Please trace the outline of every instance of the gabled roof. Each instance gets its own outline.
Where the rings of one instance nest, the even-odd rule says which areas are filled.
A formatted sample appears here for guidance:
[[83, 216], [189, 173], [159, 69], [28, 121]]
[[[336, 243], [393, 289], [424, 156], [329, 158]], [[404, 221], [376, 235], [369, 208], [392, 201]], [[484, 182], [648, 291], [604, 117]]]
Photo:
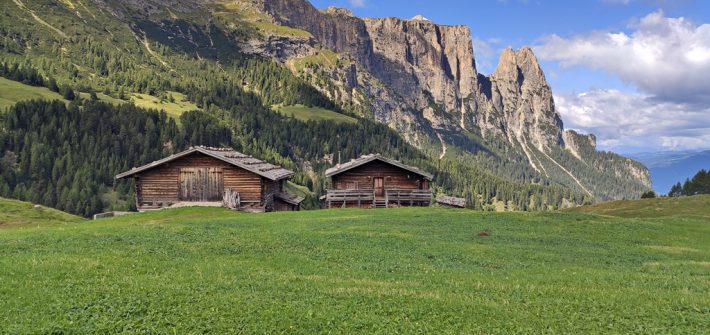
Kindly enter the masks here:
[[184, 151], [153, 162], [140, 167], [135, 167], [130, 170], [117, 175], [115, 178], [120, 179], [148, 170], [166, 163], [189, 155], [198, 152], [217, 159], [246, 170], [273, 181], [284, 179], [293, 176], [294, 172], [283, 168], [238, 152], [230, 148], [217, 148], [199, 146], [191, 147]]
[[358, 158], [343, 164], [341, 164], [326, 170], [325, 175], [329, 177], [333, 176], [357, 167], [368, 163], [377, 160], [400, 168], [422, 176], [429, 180], [432, 180], [433, 176], [430, 174], [412, 166], [406, 165], [398, 161], [384, 157], [379, 154], [370, 154], [368, 155], [364, 155]]
[[301, 196], [299, 196], [286, 192], [280, 192], [274, 195], [276, 197], [287, 203], [298, 206], [305, 198]]

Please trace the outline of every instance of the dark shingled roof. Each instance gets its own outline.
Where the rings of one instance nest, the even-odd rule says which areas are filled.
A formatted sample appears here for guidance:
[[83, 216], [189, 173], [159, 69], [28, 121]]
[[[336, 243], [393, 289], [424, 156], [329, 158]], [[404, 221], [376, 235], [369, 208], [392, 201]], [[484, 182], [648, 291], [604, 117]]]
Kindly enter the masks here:
[[432, 180], [433, 176], [430, 174], [412, 166], [406, 165], [396, 160], [386, 158], [378, 154], [371, 154], [367, 155], [364, 155], [359, 158], [350, 161], [336, 166], [326, 170], [325, 174], [328, 178], [354, 168], [376, 160], [378, 160], [422, 176], [429, 180]]
[[285, 202], [296, 206], [300, 204], [305, 198], [301, 196], [294, 195], [290, 193], [284, 192], [280, 192], [275, 195], [275, 196]]
[[238, 152], [230, 148], [216, 148], [200, 146], [196, 147], [192, 147], [182, 152], [167, 157], [140, 167], [135, 167], [130, 170], [117, 175], [115, 178], [120, 179], [148, 170], [179, 158], [198, 152], [212, 157], [254, 173], [270, 180], [275, 181], [288, 178], [294, 175], [294, 172], [283, 168]]

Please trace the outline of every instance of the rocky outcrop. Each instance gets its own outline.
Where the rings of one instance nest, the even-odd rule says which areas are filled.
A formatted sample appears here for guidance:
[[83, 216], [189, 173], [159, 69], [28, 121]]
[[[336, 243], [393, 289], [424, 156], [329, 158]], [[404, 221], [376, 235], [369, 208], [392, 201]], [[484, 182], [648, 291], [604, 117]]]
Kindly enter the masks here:
[[[306, 0], [238, 0], [228, 8], [222, 3], [211, 0], [150, 0], [176, 10], [190, 10], [185, 5], [194, 4], [221, 18], [228, 28], [237, 30], [250, 24], [239, 24], [238, 14], [235, 24], [231, 24], [229, 8], [248, 13], [252, 24], [266, 28], [267, 34], [233, 34], [239, 36], [252, 36], [239, 42], [241, 51], [283, 62], [315, 87], [345, 108], [388, 125], [399, 132], [407, 141], [427, 151], [432, 158], [443, 157], [444, 148], [458, 146], [465, 154], [490, 156], [474, 161], [482, 161], [493, 169], [505, 164], [514, 165], [505, 178], [560, 183], [601, 198], [597, 181], [613, 175], [620, 180], [649, 184], [647, 171], [637, 163], [614, 154], [596, 152], [594, 135], [581, 135], [564, 129], [560, 116], [556, 111], [552, 91], [532, 50], [526, 46], [517, 51], [509, 48], [503, 51], [496, 69], [489, 77], [477, 73], [470, 29], [465, 26], [438, 25], [419, 15], [409, 20], [394, 18], [357, 18], [349, 10], [332, 7], [319, 11]], [[153, 5], [133, 0], [122, 0], [135, 11], [154, 12]], [[330, 59], [312, 66], [306, 64], [309, 59], [323, 59], [320, 51], [337, 52], [337, 63]], [[278, 25], [291, 27], [287, 29], [272, 29]], [[108, 5], [106, 0], [93, 0]]]
[[464, 26], [440, 26], [424, 20], [403, 20], [395, 18], [386, 18], [382, 19], [364, 19], [368, 35], [372, 41], [374, 59], [373, 66], [370, 70], [397, 93], [409, 97], [416, 97], [413, 108], [424, 109], [432, 102], [438, 104], [446, 111], [459, 111], [463, 103], [463, 99], [473, 94], [477, 86], [476, 72], [469, 28]]
[[563, 141], [565, 149], [569, 151], [573, 156], [580, 160], [585, 161], [582, 157], [583, 152], [582, 151], [583, 148], [588, 147], [594, 149], [596, 148], [596, 137], [592, 134], [585, 135], [579, 134], [573, 130], [564, 130], [563, 135]]
[[[468, 112], [463, 100], [475, 93], [477, 86], [477, 79], [470, 32], [466, 26], [441, 26], [419, 18], [412, 20], [404, 20], [396, 18], [372, 19], [362, 19], [353, 17], [351, 12], [330, 8], [320, 12], [303, 0], [272, 0], [264, 2], [264, 7], [275, 19], [283, 24], [308, 31], [324, 46], [337, 52], [350, 55], [357, 64], [391, 89], [395, 94], [406, 98], [409, 109], [422, 110], [435, 103], [444, 111]], [[375, 110], [375, 115], [387, 114], [388, 110]], [[443, 128], [449, 124], [438, 124]]]
[[[641, 184], [648, 184], [648, 175], [632, 161], [626, 162], [619, 156], [610, 154], [598, 155], [595, 149], [595, 138], [565, 131], [560, 115], [556, 111], [552, 91], [532, 50], [526, 46], [516, 51], [509, 48], [503, 51], [497, 68], [489, 78], [477, 73], [469, 28], [464, 26], [447, 26], [435, 24], [419, 15], [409, 20], [394, 18], [356, 18], [350, 11], [334, 8], [318, 11], [305, 0], [250, 0], [263, 2], [263, 7], [279, 23], [308, 31], [325, 47], [351, 57], [358, 74], [356, 83], [351, 89], [362, 93], [363, 99], [357, 103], [369, 105], [375, 119], [397, 129], [414, 144], [427, 142], [415, 140], [424, 135], [438, 138], [444, 146], [447, 134], [473, 132], [490, 141], [504, 139], [513, 150], [517, 150], [541, 176], [564, 183], [574, 180], [574, 187], [588, 191], [571, 166], [563, 166], [568, 160], [555, 154], [561, 152], [583, 162], [604, 160], [595, 168], [621, 165], [626, 167], [615, 170], [630, 174]], [[558, 178], [547, 170], [563, 171], [564, 176]]]
[[530, 48], [525, 47], [515, 52], [509, 48], [503, 51], [498, 66], [490, 78], [490, 98], [484, 94], [479, 100], [481, 116], [478, 125], [484, 136], [489, 133], [502, 135], [510, 139], [514, 137], [517, 141], [529, 143], [539, 150], [546, 151], [552, 146], [560, 146], [563, 142], [562, 134], [563, 128], [562, 121], [559, 115], [555, 110], [553, 97], [551, 89], [537, 60]]

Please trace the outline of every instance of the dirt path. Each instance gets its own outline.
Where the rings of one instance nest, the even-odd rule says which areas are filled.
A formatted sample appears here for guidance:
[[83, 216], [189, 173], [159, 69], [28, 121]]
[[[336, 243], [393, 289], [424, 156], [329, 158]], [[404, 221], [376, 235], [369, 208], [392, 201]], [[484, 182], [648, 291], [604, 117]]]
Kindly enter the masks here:
[[68, 37], [64, 32], [48, 23], [35, 14], [31, 9], [27, 8], [21, 0], [13, 0], [14, 3], [19, 7], [24, 10], [31, 14], [34, 20], [41, 24], [46, 26], [64, 38]]
[[142, 45], [146, 48], [147, 52], [161, 64], [172, 71], [174, 70], [156, 53], [151, 49], [148, 39], [145, 36], [145, 32], [141, 30], [140, 33], [144, 36], [142, 37], [141, 37], [136, 34], [133, 35], [141, 42]]

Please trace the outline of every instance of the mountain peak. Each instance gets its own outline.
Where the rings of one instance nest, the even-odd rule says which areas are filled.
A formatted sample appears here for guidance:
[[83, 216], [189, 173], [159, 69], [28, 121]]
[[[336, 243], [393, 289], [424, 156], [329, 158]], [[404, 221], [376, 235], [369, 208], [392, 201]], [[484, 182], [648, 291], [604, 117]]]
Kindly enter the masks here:
[[546, 82], [544, 74], [534, 53], [530, 47], [525, 46], [517, 50], [515, 50], [508, 46], [501, 54], [498, 65], [493, 75], [498, 78], [507, 77], [511, 79], [523, 80], [530, 79], [541, 82]]

